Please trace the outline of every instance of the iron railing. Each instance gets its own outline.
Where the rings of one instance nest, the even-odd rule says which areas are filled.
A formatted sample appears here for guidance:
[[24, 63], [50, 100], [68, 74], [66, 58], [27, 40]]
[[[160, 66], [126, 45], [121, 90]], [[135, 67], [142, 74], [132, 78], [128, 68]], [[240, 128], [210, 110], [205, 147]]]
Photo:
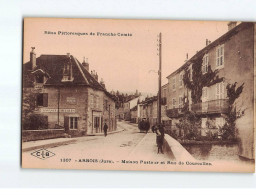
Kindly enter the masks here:
[[208, 114], [215, 113], [226, 113], [228, 110], [228, 100], [226, 99], [217, 99], [219, 100], [214, 100], [200, 103], [192, 104], [190, 109], [196, 113]]

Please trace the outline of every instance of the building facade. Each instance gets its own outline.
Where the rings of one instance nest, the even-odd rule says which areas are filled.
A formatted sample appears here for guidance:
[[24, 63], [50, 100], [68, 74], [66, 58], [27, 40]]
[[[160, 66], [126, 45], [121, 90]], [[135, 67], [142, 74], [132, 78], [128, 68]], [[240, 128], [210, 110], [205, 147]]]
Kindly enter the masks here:
[[[198, 52], [181, 67], [167, 77], [168, 81], [167, 114], [173, 123], [172, 127], [175, 128], [175, 123], [177, 123], [182, 115], [182, 109], [185, 103], [189, 103], [189, 110], [200, 116], [201, 120], [202, 135], [206, 134], [209, 131], [216, 131], [225, 124], [225, 117], [227, 113], [228, 104], [227, 85], [236, 83], [239, 86], [243, 85], [243, 90], [239, 98], [235, 100], [235, 105], [238, 111], [242, 110], [241, 117], [236, 122], [236, 124], [238, 131], [237, 135], [240, 140], [240, 156], [250, 159], [254, 159], [254, 135], [253, 130], [254, 126], [254, 73], [255, 59], [256, 33], [255, 24], [244, 22], [237, 25], [233, 22], [229, 23], [229, 31], [216, 40], [212, 42], [207, 41], [206, 46]], [[203, 75], [209, 73], [209, 71], [217, 71], [217, 79], [213, 82], [202, 88], [200, 101], [193, 102], [193, 91], [185, 86], [183, 78], [186, 71], [191, 82], [195, 82], [196, 79], [195, 74], [195, 63], [197, 63], [201, 60], [201, 65], [200, 70]]]
[[49, 129], [64, 128], [66, 132], [72, 135], [88, 135], [103, 132], [103, 126], [105, 122], [109, 127], [109, 131], [116, 130], [115, 105], [114, 97], [105, 89], [105, 85], [102, 81], [98, 83], [98, 75], [93, 71], [89, 72], [89, 64], [86, 62], [81, 63], [73, 56], [69, 54], [65, 55], [42, 55], [37, 58], [33, 48], [30, 54], [30, 61], [24, 64], [23, 69], [23, 89], [30, 89], [30, 93], [35, 94], [35, 102], [33, 114], [39, 114], [45, 116], [47, 119]]
[[144, 100], [145, 98], [145, 97], [141, 95], [142, 96], [139, 96], [130, 100], [129, 100], [125, 102], [124, 103], [124, 110], [123, 108], [124, 118], [125, 120], [130, 121], [131, 119], [131, 109], [134, 109], [132, 108], [137, 107], [138, 103]]

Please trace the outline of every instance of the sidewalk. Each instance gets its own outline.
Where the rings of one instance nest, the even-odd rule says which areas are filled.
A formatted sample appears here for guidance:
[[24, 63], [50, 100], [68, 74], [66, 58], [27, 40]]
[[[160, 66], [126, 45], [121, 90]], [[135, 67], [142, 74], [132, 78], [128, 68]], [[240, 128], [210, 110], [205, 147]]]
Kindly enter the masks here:
[[[84, 136], [84, 137], [66, 138], [61, 138], [42, 140], [32, 141], [26, 142], [22, 142], [22, 152], [25, 152], [42, 148], [47, 148], [56, 147], [58, 146], [70, 144], [78, 142], [88, 141], [98, 139], [103, 136], [104, 136], [104, 133], [98, 133], [94, 135]], [[125, 127], [124, 129], [123, 126], [119, 125], [117, 125], [117, 129], [116, 131], [108, 132], [108, 134], [112, 134], [117, 133], [124, 131], [125, 131]]]
[[161, 154], [160, 152], [158, 155], [157, 151], [158, 149], [156, 143], [156, 134], [154, 133], [147, 133], [145, 136], [135, 148], [129, 155], [129, 158], [132, 159], [140, 159], [142, 156], [144, 160], [153, 161], [161, 161], [170, 160], [170, 158], [167, 153]]

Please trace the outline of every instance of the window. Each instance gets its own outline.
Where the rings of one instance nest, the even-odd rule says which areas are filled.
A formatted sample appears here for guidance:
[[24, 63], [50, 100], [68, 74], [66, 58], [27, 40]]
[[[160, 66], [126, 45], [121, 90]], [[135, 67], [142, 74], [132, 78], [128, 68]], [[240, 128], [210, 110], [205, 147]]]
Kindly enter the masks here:
[[206, 87], [205, 86], [202, 90], [202, 102], [206, 102], [208, 99], [208, 88]]
[[179, 96], [179, 108], [182, 108], [183, 104], [183, 97], [181, 96]]
[[218, 68], [224, 66], [224, 46], [223, 44], [221, 45], [220, 46], [216, 48], [216, 67]]
[[174, 109], [175, 107], [176, 101], [174, 97], [172, 100], [172, 105]]
[[191, 82], [193, 78], [193, 73], [192, 66], [189, 68], [189, 76]]
[[98, 108], [99, 108], [99, 96], [96, 96], [95, 99], [95, 107]]
[[202, 71], [203, 75], [204, 74], [208, 72], [208, 68], [209, 60], [208, 54], [205, 54], [203, 58]]
[[37, 93], [36, 100], [36, 105], [42, 107], [47, 107], [48, 105], [48, 94], [46, 93], [39, 93], [38, 95]]
[[221, 83], [217, 83], [216, 86], [216, 99], [224, 99], [225, 97], [225, 86], [223, 82], [219, 82]]
[[92, 109], [94, 106], [94, 95], [91, 94], [90, 97], [90, 103]]
[[176, 78], [174, 76], [173, 80], [173, 84], [172, 87], [174, 91], [176, 87]]
[[179, 87], [181, 88], [183, 85], [183, 75], [184, 74], [180, 73], [179, 78]]
[[69, 125], [70, 129], [74, 129], [73, 130], [78, 128], [78, 117], [70, 117], [70, 127]]
[[[104, 106], [105, 110], [108, 110], [108, 100], [104, 100]], [[126, 109], [126, 105], [125, 103], [125, 107]]]

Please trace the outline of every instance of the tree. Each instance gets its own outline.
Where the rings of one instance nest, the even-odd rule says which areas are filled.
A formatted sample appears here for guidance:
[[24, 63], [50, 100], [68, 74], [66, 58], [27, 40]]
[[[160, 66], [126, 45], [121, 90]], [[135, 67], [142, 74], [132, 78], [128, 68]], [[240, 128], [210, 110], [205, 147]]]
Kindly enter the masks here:
[[228, 102], [228, 106], [227, 113], [225, 117], [225, 121], [226, 121], [223, 127], [220, 129], [222, 133], [222, 138], [226, 140], [227, 139], [235, 139], [237, 134], [236, 121], [239, 118], [243, 116], [238, 114], [239, 113], [244, 113], [245, 110], [241, 110], [237, 111], [237, 109], [235, 105], [234, 104], [237, 99], [238, 99], [242, 92], [244, 87], [244, 83], [238, 87], [237, 86], [237, 82], [233, 83], [235, 84], [229, 84], [226, 86], [227, 92]]
[[217, 74], [218, 74], [218, 70], [212, 71], [211, 66], [208, 66], [208, 71], [204, 74], [203, 74], [201, 69], [202, 65], [202, 57], [194, 61], [193, 65], [192, 66], [192, 80], [190, 77], [190, 73], [188, 67], [186, 67], [185, 72], [183, 79], [183, 84], [184, 82], [185, 87], [191, 90], [191, 95], [192, 103], [197, 103], [201, 102], [202, 91], [203, 87], [209, 86], [222, 81], [223, 79], [224, 78], [219, 78]]

